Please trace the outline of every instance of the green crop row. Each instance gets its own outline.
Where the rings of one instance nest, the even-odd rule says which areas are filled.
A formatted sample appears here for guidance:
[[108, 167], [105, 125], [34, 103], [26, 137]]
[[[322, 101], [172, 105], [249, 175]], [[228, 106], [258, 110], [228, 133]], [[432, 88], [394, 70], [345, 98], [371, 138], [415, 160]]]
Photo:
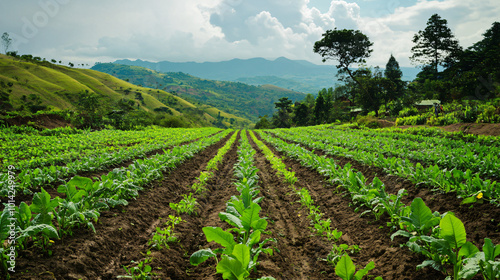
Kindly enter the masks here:
[[[52, 165], [33, 169], [25, 168], [17, 174], [18, 186], [17, 190], [26, 193], [30, 193], [30, 188], [42, 186], [59, 181], [81, 172], [91, 172], [99, 170], [136, 158], [142, 158], [149, 152], [166, 148], [170, 146], [178, 145], [183, 142], [206, 136], [212, 134], [214, 130], [207, 130], [191, 131], [185, 133], [180, 130], [162, 130], [156, 131], [154, 141], [149, 141], [127, 148], [120, 149], [113, 152], [106, 152], [103, 150], [96, 150], [96, 154], [89, 156], [82, 156], [77, 160], [68, 163], [64, 166], [56, 165]], [[0, 175], [0, 196], [7, 196], [8, 177], [6, 173]], [[14, 166], [19, 170], [19, 166]]]
[[[265, 248], [266, 244], [270, 242], [277, 242], [272, 238], [261, 240], [261, 236], [265, 231], [268, 224], [267, 220], [259, 215], [261, 208], [259, 204], [263, 198], [257, 197], [259, 193], [258, 178], [257, 174], [258, 170], [254, 165], [253, 155], [256, 153], [249, 145], [245, 130], [241, 134], [240, 144], [238, 152], [238, 161], [234, 168], [235, 177], [239, 180], [234, 184], [241, 195], [231, 197], [227, 204], [226, 212], [219, 213], [220, 219], [228, 224], [231, 228], [225, 230], [220, 227], [211, 227], [209, 226], [202, 228], [208, 242], [214, 241], [223, 247], [213, 250], [209, 248], [200, 250], [192, 254], [190, 258], [190, 264], [197, 266], [213, 256], [217, 261], [216, 272], [222, 274], [223, 279], [236, 279], [240, 280], [247, 279], [252, 271], [256, 269], [259, 255], [263, 253], [272, 255], [273, 251], [271, 248]], [[269, 277], [262, 277], [261, 280], [270, 280], [275, 278]]]
[[[436, 213], [432, 214], [420, 198], [414, 199], [411, 206], [405, 206], [400, 199], [407, 193], [403, 188], [396, 195], [387, 193], [384, 185], [377, 177], [369, 184], [363, 174], [354, 171], [348, 163], [342, 168], [336, 164], [334, 160], [319, 156], [299, 146], [286, 143], [265, 133], [260, 133], [264, 139], [289, 156], [296, 159], [304, 165], [316, 170], [323, 175], [329, 178], [330, 182], [339, 184], [345, 188], [353, 201], [358, 207], [369, 209], [363, 213], [373, 213], [377, 219], [386, 214], [392, 221], [388, 225], [396, 232], [393, 236], [402, 235], [411, 238], [406, 244], [413, 251], [421, 253], [428, 258], [418, 268], [430, 266], [447, 275], [447, 266], [453, 267], [453, 275], [449, 275], [447, 279], [470, 279], [480, 272], [487, 279], [496, 279], [500, 273], [500, 262], [496, 259], [500, 254], [500, 245], [494, 246], [489, 239], [485, 238], [485, 244], [481, 253], [471, 242], [466, 242], [466, 233], [462, 222], [450, 212], [442, 214]], [[429, 230], [433, 230], [430, 236], [424, 234]], [[490, 278], [484, 275], [490, 275], [494, 278]]]
[[[415, 164], [403, 158], [393, 157], [385, 157], [380, 153], [354, 149], [350, 150], [330, 143], [335, 136], [324, 135], [321, 137], [304, 136], [299, 134], [295, 135], [281, 131], [272, 131], [277, 135], [285, 139], [294, 141], [315, 149], [320, 149], [331, 155], [346, 157], [368, 165], [373, 165], [383, 169], [389, 173], [403, 178], [407, 178], [415, 184], [426, 184], [442, 190], [446, 192], [455, 191], [459, 197], [465, 198], [464, 203], [476, 202], [479, 195], [483, 201], [488, 200], [494, 204], [500, 204], [500, 189], [497, 181], [488, 180], [484, 180], [480, 178], [479, 174], [474, 174], [469, 170], [464, 172], [457, 169], [443, 169], [436, 165], [431, 165], [425, 168], [419, 163]], [[364, 145], [361, 140], [352, 145]]]
[[208, 180], [214, 176], [214, 170], [218, 170], [218, 166], [222, 161], [224, 157], [231, 148], [237, 137], [238, 133], [239, 132], [235, 132], [222, 148], [219, 149], [215, 157], [210, 160], [205, 168], [205, 170], [200, 173], [199, 177], [197, 177], [197, 181], [191, 187], [196, 193], [203, 192], [207, 189], [205, 187]]
[[102, 153], [112, 153], [118, 150], [143, 148], [152, 145], [157, 145], [163, 142], [168, 142], [171, 137], [180, 134], [187, 136], [196, 135], [203, 131], [208, 131], [212, 134], [220, 130], [215, 128], [188, 129], [170, 128], [151, 128], [141, 131], [102, 130], [93, 132], [85, 131], [80, 133], [72, 134], [39, 135], [27, 134], [17, 134], [0, 131], [0, 148], [3, 168], [12, 165], [20, 170], [25, 169], [29, 169], [51, 165], [63, 165], [69, 162], [85, 157], [91, 157], [99, 155]]
[[230, 132], [225, 131], [208, 138], [204, 138], [186, 145], [175, 147], [163, 154], [146, 159], [139, 159], [126, 168], [115, 169], [97, 181], [83, 177], [75, 177], [62, 185], [57, 190], [62, 193], [64, 198], [58, 197], [53, 198], [42, 188], [40, 192], [34, 194], [32, 202], [29, 206], [23, 201], [18, 207], [7, 203], [1, 214], [0, 240], [13, 240], [9, 247], [3, 241], [0, 247], [1, 271], [5, 277], [9, 277], [8, 268], [13, 266], [9, 261], [12, 253], [17, 258], [18, 249], [25, 249], [29, 242], [39, 247], [45, 252], [50, 254], [49, 247], [53, 240], [72, 233], [73, 227], [87, 226], [95, 231], [93, 223], [97, 220], [101, 211], [120, 205], [128, 205], [127, 200], [137, 197], [146, 185], [162, 177], [162, 171], [169, 171], [185, 160], [192, 157], [198, 152], [219, 141]]
[[320, 131], [309, 129], [297, 128], [299, 129], [283, 130], [281, 132], [328, 143], [332, 145], [341, 147], [347, 150], [361, 150], [379, 154], [389, 157], [396, 157], [408, 159], [421, 162], [428, 165], [435, 164], [442, 168], [453, 169], [458, 169], [464, 171], [469, 170], [482, 176], [500, 178], [500, 148], [456, 141], [444, 138], [437, 140], [422, 137], [419, 141], [411, 141], [408, 139], [397, 139], [389, 137], [380, 137], [375, 132], [369, 133], [365, 133], [354, 130], [346, 130], [342, 131], [336, 130]]
[[[209, 179], [213, 177], [213, 170], [217, 170], [218, 164], [222, 162], [224, 155], [230, 150], [232, 145], [235, 141], [238, 133], [234, 133], [221, 149], [219, 149], [215, 157], [211, 159], [205, 168], [205, 170], [201, 172], [196, 182], [191, 187], [197, 194], [206, 191], [205, 185]], [[169, 219], [165, 222], [166, 227], [156, 227], [156, 230], [152, 238], [148, 241], [148, 245], [153, 249], [161, 250], [164, 248], [169, 248], [168, 243], [177, 242], [178, 238], [173, 232], [176, 225], [184, 220], [180, 217], [169, 215]], [[152, 267], [148, 264], [153, 260], [149, 256], [152, 250], [148, 250], [144, 255], [148, 256], [144, 260], [139, 262], [133, 261], [131, 265], [123, 267], [127, 274], [118, 276], [118, 278], [147, 279], [151, 279], [155, 274]], [[189, 215], [196, 213], [196, 205], [198, 204], [192, 192], [188, 194], [184, 194], [182, 200], [177, 203], [169, 203], [170, 208], [179, 214], [186, 213]]]
[[[259, 141], [252, 131], [250, 134], [253, 140], [259, 148], [270, 162], [278, 175], [283, 178], [300, 198], [300, 203], [310, 211], [308, 217], [311, 221], [311, 231], [316, 234], [327, 238], [329, 241], [338, 242], [342, 235], [342, 232], [331, 228], [331, 222], [330, 218], [326, 219], [322, 219], [324, 213], [321, 212], [319, 206], [314, 205], [314, 201], [306, 188], [296, 189], [294, 185], [297, 180], [295, 173], [287, 170], [285, 164], [261, 141]], [[323, 259], [335, 267], [336, 274], [343, 279], [360, 279], [375, 267], [374, 262], [370, 262], [365, 268], [355, 273], [355, 266], [348, 253], [357, 253], [361, 249], [356, 245], [340, 244], [332, 243], [332, 248], [327, 257]], [[375, 280], [382, 280], [382, 277], [376, 277]]]

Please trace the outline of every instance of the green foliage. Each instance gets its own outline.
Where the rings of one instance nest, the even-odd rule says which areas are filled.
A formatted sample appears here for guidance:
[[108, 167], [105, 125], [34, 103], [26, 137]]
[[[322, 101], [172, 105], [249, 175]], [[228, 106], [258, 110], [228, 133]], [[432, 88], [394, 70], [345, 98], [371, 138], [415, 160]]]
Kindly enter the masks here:
[[364, 63], [365, 59], [369, 57], [372, 50], [370, 47], [374, 44], [369, 41], [368, 37], [358, 30], [352, 30], [344, 29], [340, 30], [335, 28], [334, 30], [328, 30], [323, 34], [323, 38], [315, 43], [314, 48], [314, 52], [320, 54], [324, 62], [331, 59], [338, 60], [339, 65], [336, 67], [345, 71], [350, 71], [348, 68], [354, 64]]
[[400, 118], [403, 118], [411, 116], [415, 116], [419, 114], [419, 112], [417, 108], [413, 107], [409, 107], [402, 109], [398, 114]]
[[359, 126], [371, 128], [380, 128], [381, 126], [379, 122], [378, 123], [378, 119], [372, 116], [365, 116], [360, 115], [356, 116], [356, 122]]
[[154, 279], [151, 277], [155, 274], [153, 273], [152, 272], [152, 267], [147, 263], [151, 263], [152, 259], [148, 257], [144, 260], [139, 262], [134, 261], [130, 261], [133, 263], [131, 264], [136, 264], [136, 266], [125, 266], [123, 267], [127, 274], [128, 275], [120, 275], [116, 277], [118, 278], [127, 278], [137, 280], [147, 280]]
[[457, 40], [454, 37], [451, 31], [447, 25], [447, 20], [441, 18], [438, 14], [434, 14], [428, 19], [426, 28], [414, 35], [413, 42], [416, 45], [412, 47], [412, 55], [410, 58], [412, 61], [429, 65], [434, 69], [436, 74], [438, 71], [438, 66], [443, 64], [449, 55], [454, 55], [461, 50]]
[[386, 65], [384, 73], [385, 77], [392, 81], [396, 81], [401, 80], [402, 76], [402, 72], [399, 66], [399, 64], [392, 54], [388, 61]]
[[4, 112], [9, 111], [14, 108], [13, 107], [10, 98], [10, 94], [12, 91], [13, 83], [11, 82], [5, 83], [4, 81], [0, 81], [0, 112]]
[[265, 116], [261, 116], [255, 125], [254, 129], [268, 129], [273, 128], [273, 127], [272, 123], [268, 120], [268, 116], [266, 114]]
[[[361, 280], [364, 276], [368, 274], [369, 271], [375, 268], [373, 261], [367, 264], [366, 267], [356, 272], [356, 267], [348, 255], [344, 255], [339, 261], [335, 268], [335, 272], [341, 279], [346, 280]], [[382, 280], [382, 277], [376, 277], [375, 280]]]
[[183, 199], [178, 203], [169, 203], [169, 206], [175, 211], [179, 214], [185, 213], [189, 214], [196, 213], [196, 207], [197, 203], [195, 197], [192, 197], [192, 193], [188, 194], [190, 195], [183, 195]]
[[169, 220], [165, 223], [166, 227], [162, 229], [161, 227], [156, 227], [156, 230], [152, 238], [148, 241], [148, 245], [161, 251], [164, 247], [169, 248], [168, 243], [173, 242], [179, 241], [173, 232], [176, 225], [183, 221], [181, 217], [176, 217], [169, 214]]
[[292, 101], [293, 100], [290, 100], [286, 97], [281, 97], [278, 102], [275, 102], [275, 106], [278, 111], [274, 116], [273, 114], [273, 118], [272, 122], [274, 127], [283, 128], [288, 128], [291, 126], [290, 121], [290, 115], [289, 115], [292, 111], [291, 107]]
[[495, 260], [500, 256], [500, 245], [495, 246], [489, 237], [484, 239], [484, 244], [482, 248], [482, 252], [478, 252], [471, 257], [464, 260], [465, 265], [463, 269], [459, 272], [459, 279], [471, 279], [480, 272], [485, 280], [492, 280], [500, 278], [500, 261]]
[[[161, 73], [141, 67], [107, 63], [102, 63], [94, 66], [92, 69], [114, 75], [119, 78], [124, 79], [129, 79], [131, 83], [148, 87], [161, 89], [179, 96], [189, 101], [194, 104], [200, 103], [209, 105], [236, 116], [242, 118], [236, 121], [241, 126], [249, 125], [249, 121], [255, 122], [258, 121], [258, 116], [272, 115], [275, 110], [273, 102], [278, 102], [279, 98], [286, 96], [293, 101], [302, 100], [305, 94], [279, 88], [259, 86], [253, 86], [237, 82], [220, 81], [201, 79], [184, 73], [178, 72]], [[170, 99], [160, 97], [159, 100], [167, 106], [172, 107], [174, 103], [179, 102], [174, 99]], [[211, 116], [217, 119], [217, 112]]]

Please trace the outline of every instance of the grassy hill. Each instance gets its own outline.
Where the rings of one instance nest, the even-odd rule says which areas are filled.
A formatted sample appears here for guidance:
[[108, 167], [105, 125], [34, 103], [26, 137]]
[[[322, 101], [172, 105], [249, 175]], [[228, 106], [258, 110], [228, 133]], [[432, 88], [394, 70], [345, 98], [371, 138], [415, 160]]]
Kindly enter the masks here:
[[[209, 126], [215, 123], [219, 115], [225, 118], [222, 122], [225, 126], [230, 126], [229, 120], [232, 119], [233, 127], [247, 127], [252, 123], [247, 119], [241, 118], [222, 111], [211, 106], [194, 104], [180, 97], [163, 90], [155, 90], [135, 85], [105, 73], [89, 69], [79, 69], [58, 65], [45, 61], [27, 61], [0, 54], [0, 82], [4, 85], [10, 84], [11, 91], [9, 95], [10, 101], [14, 108], [19, 108], [23, 103], [23, 96], [37, 95], [42, 104], [53, 110], [74, 110], [77, 103], [79, 93], [84, 92], [94, 93], [98, 95], [103, 106], [109, 111], [117, 109], [117, 102], [131, 100], [138, 110], [156, 114], [155, 109], [167, 107], [170, 115], [181, 118], [192, 126]], [[135, 98], [140, 94], [145, 102], [140, 102]]]
[[274, 103], [283, 97], [288, 97], [294, 102], [304, 99], [306, 94], [274, 86], [253, 86], [239, 82], [219, 81], [203, 79], [180, 72], [176, 72], [160, 73], [143, 67], [126, 65], [111, 63], [102, 63], [94, 66], [92, 69], [104, 72], [119, 78], [127, 80], [134, 84], [141, 85], [157, 89], [158, 88], [176, 94], [185, 99], [195, 102], [200, 102], [214, 107], [237, 116], [255, 121], [257, 121], [259, 116], [268, 115], [272, 115], [275, 111]]

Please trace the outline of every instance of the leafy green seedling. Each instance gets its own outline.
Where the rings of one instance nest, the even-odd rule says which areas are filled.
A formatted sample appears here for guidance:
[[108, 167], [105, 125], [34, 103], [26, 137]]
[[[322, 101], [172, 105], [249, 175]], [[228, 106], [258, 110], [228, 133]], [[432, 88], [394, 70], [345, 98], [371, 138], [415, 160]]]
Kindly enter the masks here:
[[[376, 267], [375, 266], [373, 261], [367, 264], [366, 267], [356, 272], [356, 267], [348, 255], [344, 255], [339, 261], [335, 268], [335, 272], [338, 276], [344, 280], [360, 280], [371, 270]], [[382, 277], [377, 277], [373, 280], [382, 280]]]

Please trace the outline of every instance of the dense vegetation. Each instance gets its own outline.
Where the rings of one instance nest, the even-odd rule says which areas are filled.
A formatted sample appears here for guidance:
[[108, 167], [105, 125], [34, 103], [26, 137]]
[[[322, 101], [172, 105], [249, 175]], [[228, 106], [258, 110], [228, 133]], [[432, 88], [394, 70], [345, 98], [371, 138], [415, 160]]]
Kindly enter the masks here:
[[57, 279], [110, 277], [141, 279], [165, 278], [186, 279], [291, 279], [298, 274], [317, 279], [361, 279], [480, 279], [498, 279], [500, 254], [498, 166], [499, 137], [446, 133], [433, 128], [391, 129], [351, 129], [351, 125], [323, 125], [301, 128], [246, 131], [223, 130], [216, 128], [152, 128], [146, 131], [128, 131], [112, 130], [90, 131], [68, 128], [42, 131], [10, 128], [1, 130], [0, 137], [7, 140], [1, 152], [3, 170], [0, 174], [0, 241], [0, 275], [5, 279], [31, 279], [49, 271]]
[[[256, 127], [284, 127], [310, 125], [352, 120], [356, 112], [351, 110], [358, 107], [363, 115], [371, 113], [376, 117], [389, 116], [400, 125], [411, 124], [445, 125], [460, 122], [479, 122], [494, 123], [500, 121], [500, 68], [498, 64], [500, 52], [500, 22], [495, 22], [483, 35], [483, 39], [464, 50], [460, 45], [447, 25], [447, 21], [435, 13], [428, 21], [425, 29], [414, 35], [411, 61], [421, 66], [421, 71], [413, 82], [402, 81], [402, 72], [396, 59], [391, 55], [383, 71], [378, 68], [352, 68], [358, 64], [363, 64], [372, 52], [372, 44], [367, 36], [358, 30], [337, 29], [327, 31], [314, 47], [314, 51], [323, 57], [323, 61], [334, 60], [338, 62], [339, 78], [345, 83], [334, 88], [320, 90], [318, 97], [309, 96], [301, 102], [293, 104], [289, 102], [285, 105], [276, 103], [276, 107], [280, 109], [270, 121], [262, 117]], [[436, 100], [444, 105], [444, 109], [432, 107], [419, 112], [414, 104], [422, 100]]]
[[141, 67], [124, 65], [109, 63], [101, 63], [95, 65], [92, 69], [107, 73], [135, 84], [167, 91], [193, 102], [198, 102], [218, 108], [226, 112], [254, 121], [260, 116], [267, 115], [271, 115], [274, 111], [273, 103], [283, 96], [287, 96], [294, 101], [302, 100], [305, 94], [275, 87], [263, 86], [253, 86], [238, 82], [217, 81], [202, 79], [180, 72], [161, 73]]

